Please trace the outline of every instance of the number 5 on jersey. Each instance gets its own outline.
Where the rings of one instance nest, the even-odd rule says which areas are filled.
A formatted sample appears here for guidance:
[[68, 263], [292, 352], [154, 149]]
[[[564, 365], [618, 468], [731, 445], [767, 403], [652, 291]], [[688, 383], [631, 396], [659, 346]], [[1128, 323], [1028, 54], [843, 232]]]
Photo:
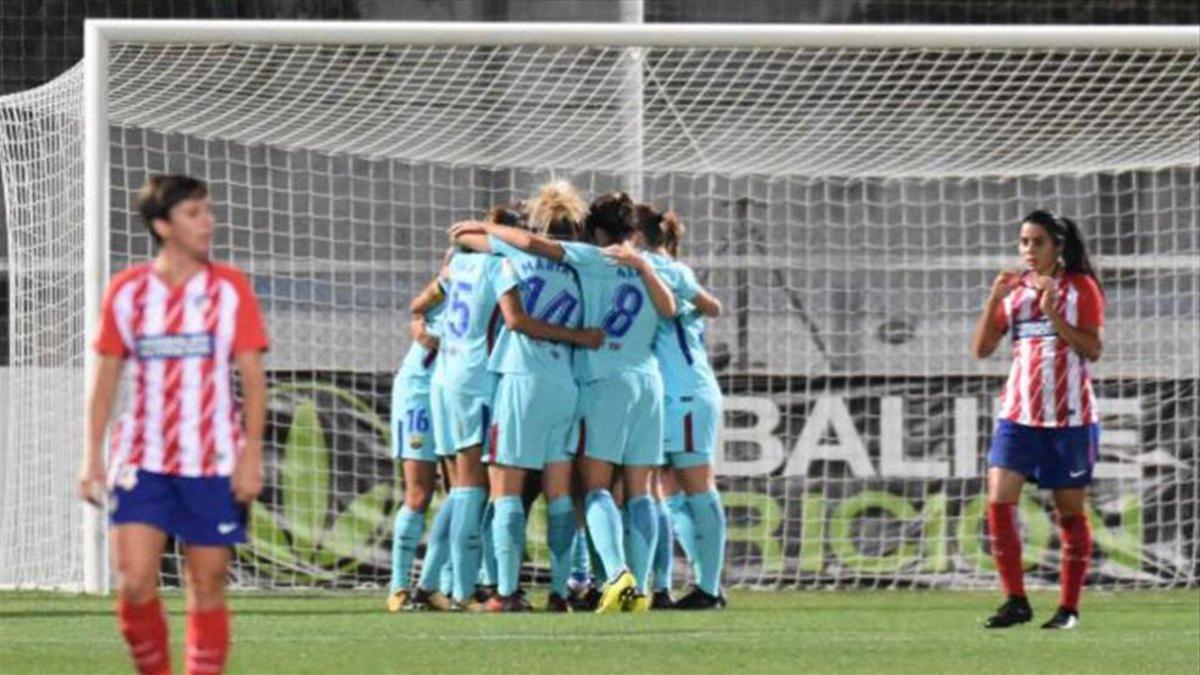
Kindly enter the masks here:
[[453, 282], [447, 310], [448, 314], [447, 325], [453, 335], [460, 338], [466, 335], [470, 320], [470, 307], [465, 300], [465, 296], [469, 296], [473, 290], [473, 284], [460, 281]]

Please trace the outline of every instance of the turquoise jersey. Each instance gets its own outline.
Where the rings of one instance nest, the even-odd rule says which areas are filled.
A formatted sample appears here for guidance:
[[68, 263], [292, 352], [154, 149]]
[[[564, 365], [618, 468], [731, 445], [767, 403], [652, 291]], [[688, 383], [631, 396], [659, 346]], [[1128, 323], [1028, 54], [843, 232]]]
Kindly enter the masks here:
[[500, 257], [487, 254], [457, 251], [453, 254], [449, 266], [449, 277], [444, 283], [448, 295], [439, 322], [440, 347], [433, 378], [438, 385], [463, 392], [487, 395], [490, 391], [487, 369], [490, 341], [498, 316], [497, 299], [518, 284], [510, 264]]
[[[577, 328], [582, 325], [581, 290], [576, 272], [568, 265], [530, 254], [509, 245], [501, 240], [488, 236], [492, 252], [505, 258], [518, 278], [525, 314], [553, 325]], [[535, 375], [573, 384], [572, 345], [535, 339], [502, 326], [488, 364], [489, 370], [500, 373]]]
[[[431, 379], [438, 350], [428, 350], [421, 343], [414, 341], [405, 356], [396, 375], [405, 381], [407, 390], [411, 393], [428, 393]], [[436, 322], [445, 305], [444, 301], [426, 313], [427, 330], [432, 334], [436, 335]]]
[[660, 276], [680, 300], [676, 316], [660, 321], [655, 337], [653, 350], [658, 360], [664, 383], [664, 392], [669, 399], [690, 395], [706, 388], [720, 389], [708, 357], [705, 342], [705, 318], [690, 301], [698, 294], [700, 287], [693, 271], [685, 264], [668, 257], [648, 252], [646, 256]]
[[600, 327], [605, 333], [605, 341], [598, 350], [578, 350], [575, 359], [575, 373], [577, 381], [585, 383], [633, 371], [657, 374], [657, 365], [651, 350], [659, 316], [637, 270], [619, 265], [605, 256], [600, 248], [590, 244], [569, 242], [561, 244], [565, 252], [564, 261], [578, 269], [583, 296], [583, 325]]

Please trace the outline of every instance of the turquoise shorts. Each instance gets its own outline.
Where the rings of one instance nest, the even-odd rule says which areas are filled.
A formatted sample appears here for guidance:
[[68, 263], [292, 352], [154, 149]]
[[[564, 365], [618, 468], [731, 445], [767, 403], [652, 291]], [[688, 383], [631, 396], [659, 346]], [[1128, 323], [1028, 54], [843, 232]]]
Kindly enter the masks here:
[[664, 402], [664, 448], [666, 455], [666, 463], [678, 469], [712, 464], [720, 427], [722, 412], [721, 392], [704, 389], [682, 396], [667, 396]]
[[452, 456], [465, 449], [485, 443], [487, 430], [491, 420], [492, 396], [495, 384], [495, 377], [489, 373], [486, 378], [484, 391], [462, 391], [434, 383], [430, 390], [430, 402], [436, 447], [439, 456]]
[[427, 382], [421, 382], [397, 375], [393, 382], [390, 418], [391, 441], [393, 457], [404, 460], [435, 462], [437, 458], [435, 438], [432, 432], [432, 414]]
[[627, 372], [580, 385], [578, 425], [580, 437], [574, 453], [578, 457], [589, 457], [624, 466], [660, 466], [663, 461], [663, 389], [661, 375], [657, 372]]
[[498, 465], [536, 470], [541, 470], [546, 464], [572, 460], [569, 450], [576, 445], [575, 419], [578, 391], [575, 383], [537, 377], [529, 374], [502, 374], [496, 386], [493, 420], [489, 432], [487, 462]]

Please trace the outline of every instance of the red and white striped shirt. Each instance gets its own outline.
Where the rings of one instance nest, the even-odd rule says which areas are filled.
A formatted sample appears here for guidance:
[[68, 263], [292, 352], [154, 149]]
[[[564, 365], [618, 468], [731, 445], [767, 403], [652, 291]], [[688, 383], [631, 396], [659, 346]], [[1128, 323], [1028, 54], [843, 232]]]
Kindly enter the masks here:
[[[1080, 426], [1098, 422], [1099, 418], [1087, 360], [1057, 334], [1051, 322], [1040, 309], [1040, 292], [1031, 286], [1032, 273], [1026, 273], [1017, 287], [1005, 299], [993, 319], [998, 329], [1009, 333], [1013, 352], [1013, 363], [1001, 399], [999, 417], [1026, 426], [1050, 428]], [[1058, 279], [1056, 309], [1068, 325], [1079, 328], [1100, 329], [1104, 320], [1104, 299], [1094, 279], [1087, 275], [1068, 273]]]
[[93, 348], [101, 354], [122, 357], [132, 363], [133, 394], [111, 436], [110, 473], [125, 466], [158, 473], [190, 477], [230, 475], [243, 444], [242, 424], [232, 385], [232, 365], [235, 354], [269, 348], [258, 302], [246, 277], [232, 267], [212, 263], [181, 285], [172, 287], [147, 263], [125, 270], [110, 281], [104, 298], [100, 331]]

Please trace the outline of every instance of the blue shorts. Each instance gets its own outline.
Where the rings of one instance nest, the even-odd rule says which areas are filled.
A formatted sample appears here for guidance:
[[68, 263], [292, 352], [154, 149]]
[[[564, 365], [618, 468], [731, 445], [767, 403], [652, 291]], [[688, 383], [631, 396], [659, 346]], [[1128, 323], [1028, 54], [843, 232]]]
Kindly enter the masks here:
[[491, 372], [485, 376], [485, 391], [460, 391], [456, 388], [433, 384], [430, 391], [430, 403], [437, 455], [442, 456], [452, 456], [467, 448], [485, 443], [486, 431], [490, 425], [492, 401], [496, 378]]
[[666, 454], [666, 463], [679, 469], [712, 464], [722, 415], [721, 392], [704, 389], [685, 396], [667, 396], [664, 401], [664, 450]]
[[487, 461], [492, 464], [536, 470], [542, 469], [546, 464], [572, 460], [570, 450], [574, 448], [576, 430], [575, 419], [578, 390], [574, 382], [563, 382], [527, 374], [504, 374], [499, 379], [496, 390], [493, 420], [489, 432]]
[[110, 493], [110, 526], [137, 523], [150, 525], [188, 544], [204, 546], [225, 546], [242, 543], [246, 540], [247, 508], [235, 501], [229, 477], [187, 477], [166, 475], [129, 467], [123, 467], [117, 471]]
[[1002, 419], [998, 420], [988, 456], [989, 467], [1005, 468], [1024, 475], [1029, 480], [1046, 489], [1081, 487], [1091, 484], [1093, 470], [1097, 460], [1099, 440], [1099, 425], [1052, 428], [1031, 427]]
[[580, 437], [574, 453], [578, 457], [590, 457], [618, 465], [631, 466], [660, 466], [663, 462], [663, 387], [660, 373], [627, 372], [580, 385], [578, 425]]
[[392, 434], [392, 456], [398, 459], [431, 462], [437, 461], [435, 437], [432, 431], [432, 416], [428, 386], [420, 386], [422, 383], [397, 375], [393, 384], [390, 417], [390, 427]]

